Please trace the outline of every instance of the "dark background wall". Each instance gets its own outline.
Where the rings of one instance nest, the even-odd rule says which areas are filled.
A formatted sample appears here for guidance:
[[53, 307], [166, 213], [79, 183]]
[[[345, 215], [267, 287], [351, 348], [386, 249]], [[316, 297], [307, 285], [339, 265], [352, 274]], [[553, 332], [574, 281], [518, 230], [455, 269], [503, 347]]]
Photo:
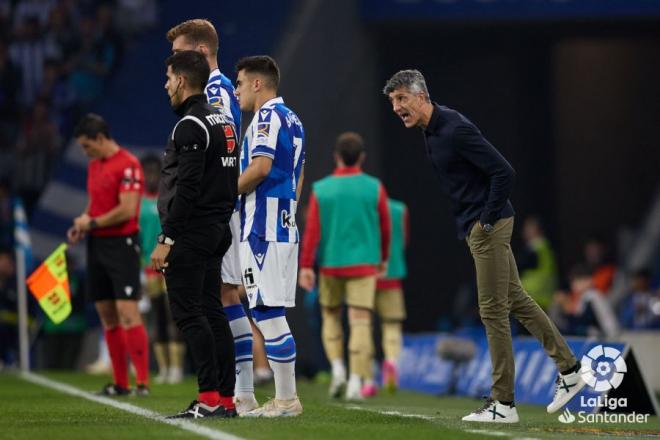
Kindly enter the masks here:
[[[239, 56], [255, 53], [272, 53], [282, 67], [281, 94], [305, 124], [307, 157], [305, 188], [299, 222], [304, 225], [303, 211], [310, 184], [333, 170], [332, 149], [337, 133], [352, 129], [364, 135], [368, 151], [367, 171], [383, 179], [391, 196], [406, 201], [411, 211], [412, 238], [408, 255], [410, 274], [406, 281], [407, 305], [413, 316], [405, 323], [409, 331], [429, 330], [462, 314], [461, 304], [476, 299], [467, 289], [474, 280], [473, 265], [465, 244], [457, 240], [448, 200], [440, 192], [425, 155], [421, 131], [404, 129], [381, 92], [384, 81], [399, 69], [418, 68], [425, 74], [434, 100], [459, 110], [475, 122], [517, 170], [518, 178], [512, 197], [518, 220], [513, 247], [520, 248], [519, 227], [523, 217], [536, 213], [544, 220], [564, 271], [580, 258], [582, 239], [597, 232], [614, 242], [620, 228], [639, 223], [659, 182], [660, 152], [656, 131], [660, 117], [660, 19], [623, 17], [586, 11], [590, 19], [565, 16], [559, 21], [551, 12], [583, 3], [539, 1], [520, 17], [522, 3], [462, 1], [453, 4], [423, 1], [436, 15], [369, 14], [385, 4], [415, 10], [415, 4], [383, 0], [290, 0], [259, 14], [260, 21], [243, 26], [239, 9], [223, 9], [222, 17], [210, 17], [221, 27], [221, 67], [233, 78], [232, 65]], [[147, 107], [163, 100], [162, 83], [151, 80], [154, 98], [137, 103], [140, 113], [148, 114], [165, 128], [145, 130], [130, 124], [116, 123], [121, 138], [141, 145], [159, 145], [172, 117], [167, 106], [159, 105], [158, 113]], [[162, 36], [168, 26], [181, 19], [173, 2], [162, 28], [147, 47], [161, 59], [169, 51]], [[151, 78], [161, 78], [162, 64], [153, 71], [142, 70]], [[291, 312], [303, 321], [306, 311], [301, 307]], [[470, 5], [462, 13], [477, 11], [474, 16], [461, 16], [460, 5]], [[123, 116], [122, 100], [112, 99]], [[499, 15], [483, 16], [491, 9], [503, 12]], [[122, 81], [116, 81], [116, 88], [130, 90]], [[630, 2], [617, 2], [624, 10]], [[132, 72], [125, 77], [135, 81]]]
[[658, 184], [660, 173], [660, 142], [657, 131], [660, 123], [660, 40], [657, 35], [642, 34], [635, 36], [613, 34], [601, 37], [589, 36], [574, 36], [560, 39], [551, 49], [555, 93], [554, 98], [557, 170], [556, 191], [559, 195], [557, 208], [558, 240], [566, 260], [572, 260], [578, 251], [579, 241], [592, 232], [611, 238], [622, 225], [634, 226], [639, 223]]

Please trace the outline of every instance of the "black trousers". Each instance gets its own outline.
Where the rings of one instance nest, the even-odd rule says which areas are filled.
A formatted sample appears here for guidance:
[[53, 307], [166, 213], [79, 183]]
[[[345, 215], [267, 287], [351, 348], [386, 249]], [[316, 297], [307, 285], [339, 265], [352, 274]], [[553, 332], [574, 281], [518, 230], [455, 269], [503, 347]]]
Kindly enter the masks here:
[[192, 356], [197, 371], [199, 392], [218, 391], [224, 396], [233, 396], [235, 383], [234, 340], [220, 298], [221, 274], [221, 260], [231, 243], [231, 233], [227, 224], [219, 224], [191, 229], [178, 237], [167, 259], [168, 265], [165, 275], [172, 317], [180, 330]]
[[161, 294], [151, 298], [151, 303], [153, 312], [155, 319], [155, 326], [156, 332], [154, 342], [166, 344], [172, 342], [182, 342], [181, 332], [176, 327], [173, 321], [167, 294], [164, 292]]

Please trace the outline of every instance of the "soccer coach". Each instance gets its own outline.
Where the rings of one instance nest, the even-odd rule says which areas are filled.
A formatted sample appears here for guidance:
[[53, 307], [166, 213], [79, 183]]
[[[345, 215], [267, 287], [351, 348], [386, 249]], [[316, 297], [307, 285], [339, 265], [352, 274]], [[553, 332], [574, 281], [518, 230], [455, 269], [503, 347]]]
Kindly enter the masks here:
[[234, 343], [232, 334], [218, 294], [221, 282], [221, 260], [231, 243], [231, 233], [228, 225], [237, 196], [238, 168], [238, 140], [232, 123], [217, 109], [208, 104], [203, 92], [210, 73], [209, 66], [204, 56], [194, 51], [181, 51], [167, 58], [167, 80], [165, 87], [175, 113], [181, 118], [174, 127], [166, 146], [160, 184], [158, 206], [162, 231], [151, 257], [155, 269], [164, 271], [173, 319], [183, 335], [197, 368], [199, 395], [187, 408], [172, 418], [235, 417], [236, 411], [232, 399], [235, 383]]
[[510, 164], [485, 138], [473, 123], [457, 111], [431, 101], [423, 75], [417, 70], [398, 71], [386, 84], [382, 92], [390, 99], [393, 110], [402, 120], [406, 128], [418, 127], [423, 130], [427, 153], [442, 187], [452, 202], [459, 239], [466, 239], [476, 266], [479, 310], [486, 331], [492, 364], [492, 390], [483, 407], [464, 417], [463, 421], [506, 423], [515, 423], [519, 420], [514, 401], [514, 383], [515, 369], [509, 318], [510, 314], [523, 324], [531, 334], [539, 340], [559, 370], [555, 395], [547, 409], [551, 414], [564, 406], [585, 384], [579, 373], [580, 365], [553, 323], [544, 312], [522, 287], [510, 243], [513, 227], [514, 210], [509, 200], [515, 174]]

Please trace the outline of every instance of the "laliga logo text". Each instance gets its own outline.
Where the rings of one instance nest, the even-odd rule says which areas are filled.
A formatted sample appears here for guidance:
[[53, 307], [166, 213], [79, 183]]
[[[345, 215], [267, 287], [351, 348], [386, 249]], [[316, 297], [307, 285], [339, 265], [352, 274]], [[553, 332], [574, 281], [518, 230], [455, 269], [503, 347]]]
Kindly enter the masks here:
[[[605, 392], [620, 386], [627, 371], [626, 365], [621, 352], [614, 348], [597, 345], [581, 358], [581, 374], [584, 381], [597, 392]], [[606, 394], [601, 396], [586, 398], [580, 395], [580, 407], [592, 409], [589, 413], [585, 411], [579, 411], [576, 418], [567, 408], [559, 417], [559, 421], [566, 424], [576, 422], [581, 423], [644, 423], [648, 421], [649, 414], [638, 414], [634, 412], [626, 414], [620, 413], [609, 413], [605, 410], [614, 411], [628, 406], [627, 398], [611, 398]], [[604, 410], [596, 414], [592, 413], [595, 408]]]

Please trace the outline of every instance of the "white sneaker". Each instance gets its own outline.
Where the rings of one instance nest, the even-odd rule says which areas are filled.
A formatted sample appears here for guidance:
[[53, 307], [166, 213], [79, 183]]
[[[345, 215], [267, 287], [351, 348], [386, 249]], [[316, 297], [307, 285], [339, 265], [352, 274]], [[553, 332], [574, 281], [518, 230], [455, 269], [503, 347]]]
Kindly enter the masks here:
[[267, 418], [288, 417], [293, 417], [302, 414], [303, 410], [300, 400], [296, 397], [289, 400], [284, 400], [272, 399], [265, 403], [263, 406], [242, 415], [244, 417], [263, 417]]
[[167, 382], [168, 376], [168, 370], [160, 370], [157, 376], [153, 378], [153, 382], [156, 384], [163, 384]]
[[250, 393], [238, 395], [234, 398], [235, 405], [237, 411], [240, 417], [245, 414], [258, 408], [259, 406], [254, 394], [255, 393], [249, 394]]
[[566, 405], [586, 384], [581, 375], [579, 368], [578, 371], [564, 375], [559, 374], [556, 381], [556, 390], [552, 402], [547, 407], [547, 412], [551, 414], [557, 411]]
[[365, 399], [361, 392], [362, 385], [360, 380], [355, 380], [352, 378], [348, 382], [346, 389], [345, 400], [350, 401], [364, 401]]
[[512, 406], [502, 404], [498, 401], [488, 397], [482, 407], [476, 411], [462, 418], [463, 421], [472, 422], [497, 423], [515, 423], [520, 422], [515, 404], [510, 405]]
[[108, 374], [112, 372], [111, 364], [104, 359], [100, 358], [91, 364], [90, 364], [85, 367], [85, 371], [89, 374], [95, 375]]
[[347, 382], [345, 376], [333, 376], [331, 382], [328, 393], [330, 398], [339, 398], [341, 395], [345, 387]]
[[170, 367], [167, 379], [167, 383], [170, 384], [178, 384], [182, 382], [183, 380], [183, 371], [181, 367]]

